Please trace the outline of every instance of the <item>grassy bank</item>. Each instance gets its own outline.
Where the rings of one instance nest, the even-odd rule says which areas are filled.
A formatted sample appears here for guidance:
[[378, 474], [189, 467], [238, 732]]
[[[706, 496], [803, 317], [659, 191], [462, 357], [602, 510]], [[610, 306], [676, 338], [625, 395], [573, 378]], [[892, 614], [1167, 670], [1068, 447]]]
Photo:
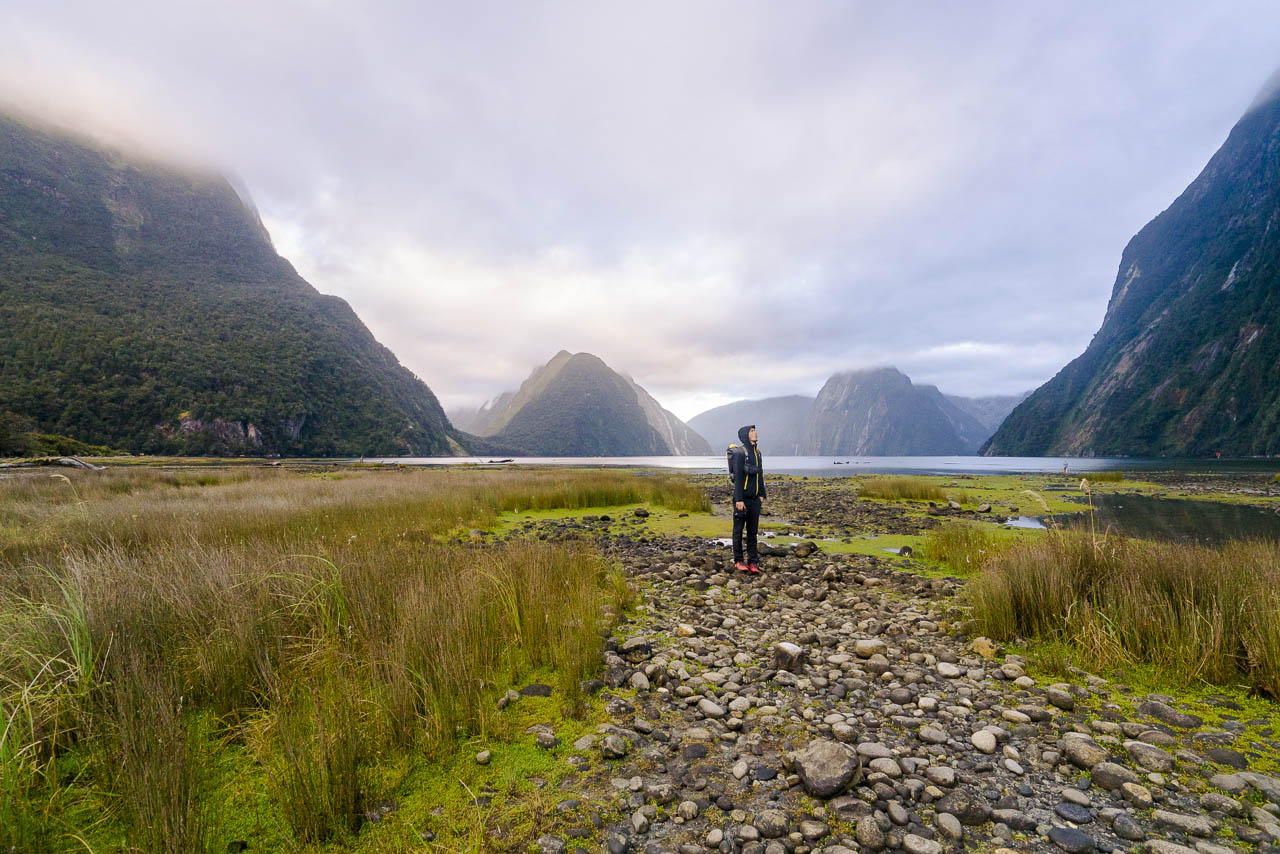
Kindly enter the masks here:
[[1280, 697], [1280, 544], [1237, 542], [1218, 549], [1058, 530], [1036, 539], [1017, 542], [995, 552], [968, 585], [977, 632], [1005, 641], [1016, 637], [1069, 643], [1098, 668], [1144, 663], [1176, 680], [1231, 684], [1245, 682], [1274, 697]]
[[561, 712], [580, 712], [578, 681], [600, 661], [602, 629], [627, 595], [620, 576], [593, 553], [573, 546], [514, 541], [486, 546], [462, 545], [468, 528], [488, 526], [504, 510], [645, 502], [693, 510], [703, 507], [702, 493], [676, 480], [601, 472], [383, 471], [309, 475], [267, 470], [172, 472], [136, 469], [101, 473], [37, 474], [0, 481], [0, 847], [35, 852], [80, 850], [225, 851], [229, 820], [250, 798], [260, 831], [281, 843], [305, 848], [353, 839], [371, 806], [398, 793], [409, 757], [449, 758], [460, 739], [502, 736], [507, 723], [495, 711], [494, 696], [514, 680], [533, 671], [552, 676]]

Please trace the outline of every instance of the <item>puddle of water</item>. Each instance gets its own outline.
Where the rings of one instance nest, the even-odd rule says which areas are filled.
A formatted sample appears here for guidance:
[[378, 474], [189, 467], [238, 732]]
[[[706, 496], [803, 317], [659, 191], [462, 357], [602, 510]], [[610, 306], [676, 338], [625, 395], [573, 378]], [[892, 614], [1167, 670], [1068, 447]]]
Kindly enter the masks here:
[[1039, 529], [1043, 530], [1047, 527], [1042, 519], [1038, 517], [1028, 516], [1019, 516], [1017, 517], [1009, 518], [1004, 524], [1010, 527], [1033, 529]]

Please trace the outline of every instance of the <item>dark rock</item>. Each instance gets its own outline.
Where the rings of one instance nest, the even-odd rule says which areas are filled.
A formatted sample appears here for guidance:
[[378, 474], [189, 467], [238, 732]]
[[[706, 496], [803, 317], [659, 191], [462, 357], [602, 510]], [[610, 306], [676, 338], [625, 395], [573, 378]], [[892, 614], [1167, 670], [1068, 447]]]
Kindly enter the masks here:
[[1212, 761], [1239, 770], [1245, 770], [1248, 766], [1248, 761], [1244, 755], [1233, 749], [1222, 747], [1215, 747], [1204, 751], [1204, 755]]
[[1097, 849], [1095, 840], [1083, 831], [1073, 828], [1055, 826], [1049, 829], [1048, 835], [1051, 841], [1070, 854], [1086, 854]]
[[963, 824], [967, 826], [974, 826], [983, 824], [990, 818], [991, 808], [988, 802], [982, 795], [963, 788], [957, 788], [946, 794], [942, 799], [938, 801], [935, 808], [937, 812], [953, 814]]
[[1160, 700], [1149, 699], [1137, 707], [1137, 712], [1160, 721], [1168, 725], [1185, 729], [1194, 729], [1203, 725], [1203, 720], [1196, 716], [1179, 712]]
[[533, 683], [519, 689], [518, 693], [522, 696], [527, 697], [548, 697], [552, 696], [552, 687], [541, 683]]
[[832, 741], [820, 740], [811, 742], [801, 751], [791, 754], [790, 759], [806, 791], [813, 797], [830, 798], [840, 793], [861, 778], [861, 762], [855, 751], [847, 745]]
[[1074, 803], [1060, 803], [1054, 808], [1054, 812], [1061, 818], [1075, 824], [1085, 824], [1093, 821], [1093, 816], [1089, 809]]

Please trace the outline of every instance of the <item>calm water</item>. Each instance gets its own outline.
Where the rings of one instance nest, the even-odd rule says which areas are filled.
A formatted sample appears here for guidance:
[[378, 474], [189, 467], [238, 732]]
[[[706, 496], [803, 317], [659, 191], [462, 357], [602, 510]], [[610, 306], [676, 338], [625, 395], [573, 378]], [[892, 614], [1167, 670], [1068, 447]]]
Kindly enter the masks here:
[[[1280, 462], [1265, 460], [1195, 460], [1104, 458], [939, 456], [863, 457], [768, 456], [766, 446], [765, 472], [802, 475], [839, 477], [870, 473], [967, 474], [1062, 473], [1064, 461], [1071, 475], [1103, 470], [1120, 469], [1129, 471], [1162, 470], [1238, 472], [1275, 470]], [[572, 466], [619, 466], [674, 469], [696, 472], [721, 472], [725, 470], [724, 456], [589, 457], [517, 457], [505, 465]], [[498, 458], [492, 457], [430, 457], [422, 458], [392, 457], [388, 458], [366, 458], [366, 462], [408, 465], [484, 465]]]
[[[1098, 531], [1111, 531], [1135, 537], [1211, 545], [1218, 545], [1235, 539], [1260, 539], [1280, 541], [1280, 514], [1271, 509], [1190, 499], [1162, 499], [1139, 495], [1100, 494], [1093, 497], [1095, 526]], [[1090, 523], [1088, 512], [1052, 517], [1054, 524], [1086, 529]]]

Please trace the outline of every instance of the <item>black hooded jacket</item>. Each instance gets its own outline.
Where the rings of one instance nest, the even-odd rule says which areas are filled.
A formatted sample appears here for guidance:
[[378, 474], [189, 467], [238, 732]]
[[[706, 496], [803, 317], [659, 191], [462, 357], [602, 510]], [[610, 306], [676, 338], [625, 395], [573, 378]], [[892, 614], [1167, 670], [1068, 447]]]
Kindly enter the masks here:
[[749, 432], [754, 425], [749, 425], [740, 428], [738, 432], [741, 448], [736, 452], [733, 482], [733, 499], [735, 503], [746, 499], [767, 497], [763, 478], [762, 456], [758, 448], [749, 438]]

